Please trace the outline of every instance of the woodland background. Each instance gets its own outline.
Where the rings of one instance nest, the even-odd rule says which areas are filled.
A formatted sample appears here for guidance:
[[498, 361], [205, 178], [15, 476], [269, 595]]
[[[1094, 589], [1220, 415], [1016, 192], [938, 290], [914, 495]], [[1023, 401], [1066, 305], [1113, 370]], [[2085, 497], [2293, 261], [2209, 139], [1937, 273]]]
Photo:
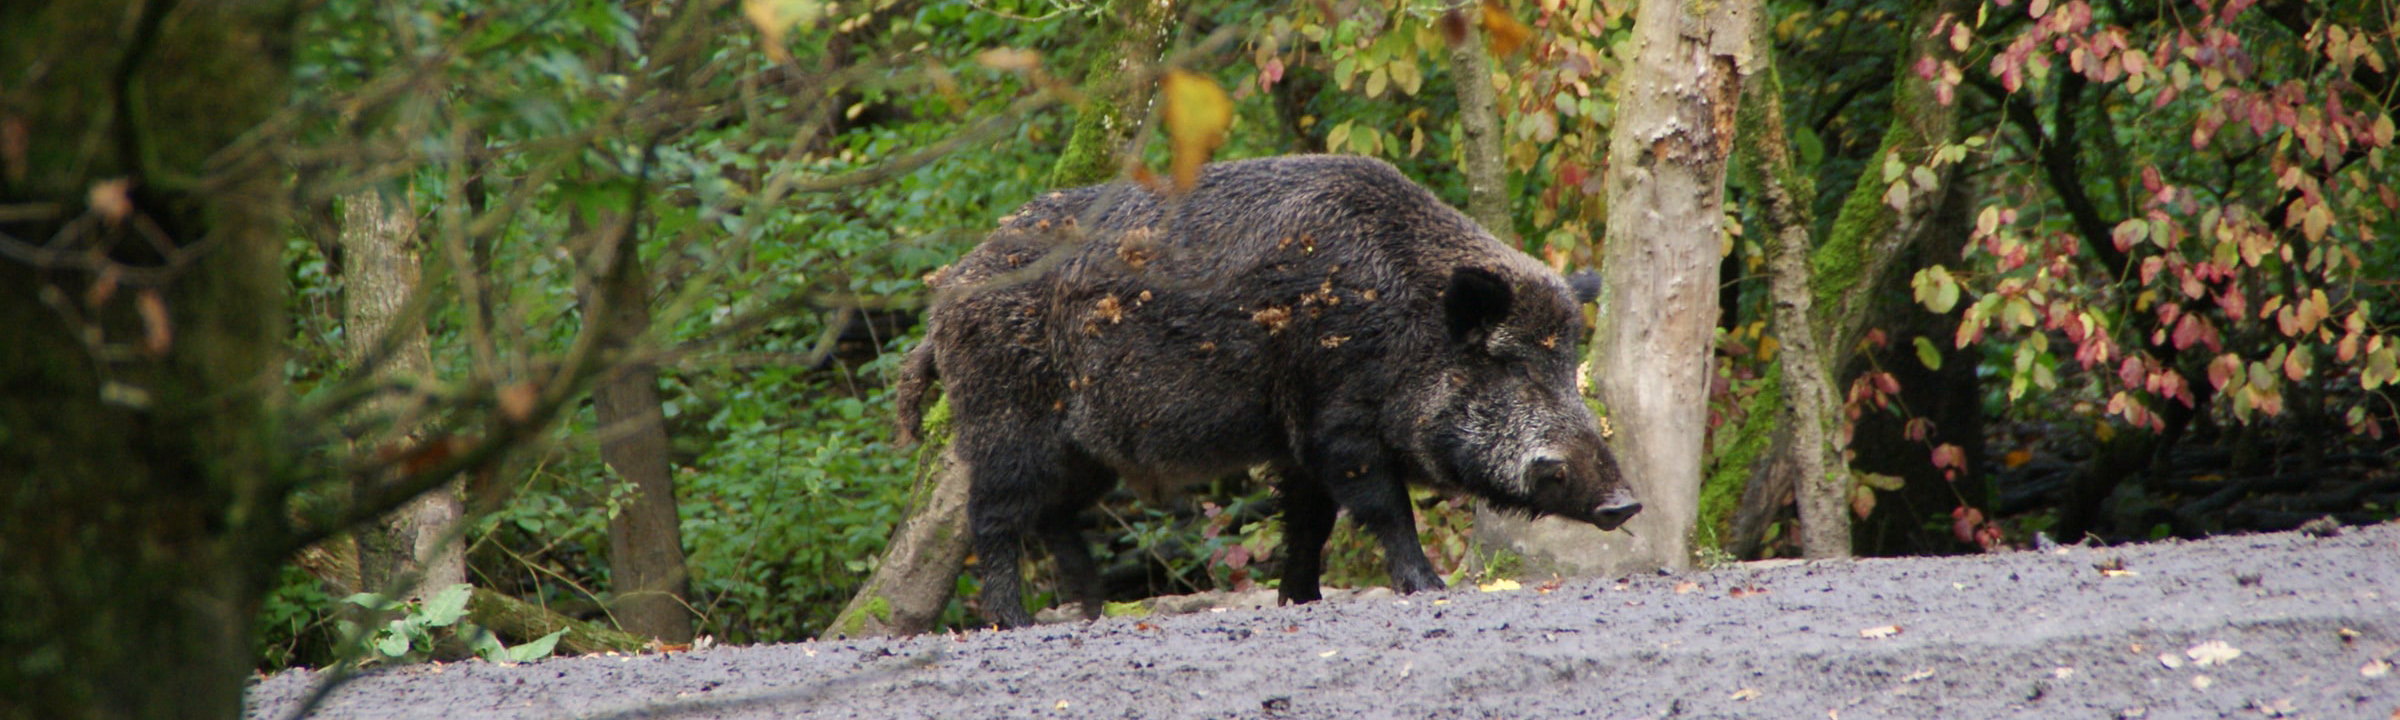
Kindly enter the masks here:
[[[0, 532], [0, 682], [33, 714], [227, 714], [246, 670], [715, 643], [781, 642], [823, 636], [879, 567], [895, 528], [939, 486], [938, 451], [893, 442], [890, 380], [928, 299], [921, 281], [1037, 192], [1123, 176], [1168, 186], [1194, 160], [1325, 151], [1379, 156], [1554, 266], [1641, 275], [1609, 218], [1624, 126], [1662, 112], [1696, 128], [1703, 235], [1675, 239], [1710, 277], [1699, 307], [1669, 313], [1705, 333], [1706, 357], [1652, 359], [1699, 377], [1707, 409], [1688, 430], [1609, 415], [1617, 432], [1675, 434], [1701, 457], [1688, 509], [1665, 566], [1774, 556], [1963, 553], [2093, 538], [2110, 542], [2394, 518], [2400, 480], [2392, 471], [2400, 219], [2391, 163], [2400, 7], [2390, 2], [1799, 1], [1515, 0], [1463, 6], [1418, 1], [856, 0], [201, 1], [12, 3], [0, 17], [0, 320], [14, 346], [0, 365], [0, 468], [10, 520]], [[1265, 484], [1229, 477], [1164, 508], [1118, 497], [1093, 516], [1113, 600], [1270, 584], [1280, 532]], [[1417, 495], [1430, 554], [1454, 580], [1534, 571], [1477, 526], [1470, 501], [1427, 489]], [[1345, 528], [1329, 551], [1328, 584], [1381, 584], [1377, 550]], [[1704, 27], [1718, 65], [1647, 61], [1653, 38]], [[1645, 71], [1711, 94], [1701, 117], [1654, 103]], [[966, 630], [973, 614], [951, 599], [920, 624]], [[155, 689], [128, 699], [104, 690], [132, 677]], [[1604, 303], [1601, 320], [1668, 311]]]

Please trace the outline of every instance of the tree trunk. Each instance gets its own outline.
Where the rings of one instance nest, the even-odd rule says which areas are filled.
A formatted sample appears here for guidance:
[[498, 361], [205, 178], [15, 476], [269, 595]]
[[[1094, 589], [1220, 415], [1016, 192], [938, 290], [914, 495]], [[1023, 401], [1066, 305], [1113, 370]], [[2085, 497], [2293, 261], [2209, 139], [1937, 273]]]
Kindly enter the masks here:
[[593, 253], [607, 262], [592, 269], [597, 286], [585, 291], [582, 302], [587, 322], [602, 322], [600, 349], [604, 357], [618, 358], [621, 364], [599, 378], [593, 390], [595, 422], [603, 459], [615, 474], [611, 496], [622, 500], [610, 517], [609, 532], [613, 600], [609, 611], [625, 630], [672, 644], [689, 643], [694, 635], [688, 601], [688, 581], [678, 508], [668, 454], [670, 450], [655, 364], [629, 357], [641, 352], [650, 324], [648, 280], [640, 264], [637, 237], [617, 213], [603, 213]]
[[1081, 107], [1067, 145], [1049, 176], [1049, 185], [1056, 189], [1101, 183], [1116, 176], [1124, 164], [1119, 155], [1133, 139], [1147, 114], [1151, 94], [1149, 83], [1138, 82], [1141, 72], [1156, 60], [1170, 31], [1174, 8], [1172, 0], [1110, 0], [1106, 17], [1114, 19], [1095, 30], [1117, 30], [1114, 52], [1098, 52], [1084, 80], [1085, 91], [1099, 94]]
[[[896, 529], [873, 573], [822, 636], [828, 638], [908, 635], [930, 631], [949, 602], [968, 554], [967, 501], [972, 479], [947, 455], [947, 432], [929, 426], [920, 454], [920, 501]], [[1136, 122], [1150, 102], [1151, 84], [1131, 82], [1137, 57], [1144, 64], [1156, 58], [1171, 26], [1173, 3], [1138, 0], [1114, 0], [1109, 9], [1124, 34], [1116, 39], [1117, 54], [1096, 59], [1085, 84], [1087, 91], [1117, 94], [1093, 99], [1082, 107], [1070, 140], [1048, 178], [1053, 188], [1105, 183], [1121, 169], [1118, 153], [1135, 139]], [[939, 426], [947, 415], [946, 405], [937, 404], [928, 416], [928, 425]]]
[[946, 451], [947, 435], [942, 432], [938, 438], [929, 438], [925, 449], [938, 459], [924, 464], [912, 511], [892, 535], [882, 559], [866, 583], [822, 635], [822, 639], [852, 638], [917, 634], [931, 629], [947, 606], [969, 550], [966, 507], [969, 485], [965, 472]]
[[1599, 570], [1611, 574], [1647, 568], [1689, 568], [1691, 536], [1696, 518], [1717, 305], [1717, 264], [1721, 256], [1724, 176], [1735, 129], [1743, 60], [1748, 55], [1756, 5], [1749, 3], [1690, 4], [1676, 0], [1643, 0], [1638, 8], [1610, 146], [1605, 187], [1610, 214], [1602, 255], [1604, 284], [1591, 353], [1593, 385], [1607, 412], [1621, 469], [1646, 507], [1621, 534], [1592, 532], [1605, 558]]
[[280, 263], [287, 223], [280, 167], [245, 152], [213, 158], [286, 101], [290, 26], [279, 3], [20, 1], [0, 3], [0, 121], [28, 138], [0, 176], [0, 231], [14, 252], [0, 259], [0, 325], [9, 345], [0, 359], [0, 577], [0, 718], [237, 718], [254, 656], [251, 626], [289, 532], [277, 480], [292, 470], [271, 457], [276, 440], [265, 395], [280, 382], [286, 301]]
[[1780, 78], [1771, 51], [1763, 51], [1759, 70], [1747, 84], [1741, 116], [1743, 164], [1753, 173], [1770, 230], [1767, 250], [1773, 325], [1782, 349], [1777, 356], [1784, 396], [1781, 427], [1789, 431], [1787, 469], [1796, 479], [1803, 555], [1810, 558], [1834, 558], [1851, 556], [1848, 492], [1852, 485], [1835, 421], [1842, 417], [1843, 398], [1833, 387], [1815, 318], [1810, 268], [1813, 186], [1795, 171], [1784, 129]]
[[[406, 307], [419, 288], [420, 263], [415, 218], [408, 205], [368, 190], [345, 197], [338, 240], [342, 254], [344, 335], [349, 363], [370, 370], [380, 385], [430, 379], [433, 374], [428, 339], [420, 317], [406, 315]], [[454, 487], [424, 494], [381, 521], [357, 531], [359, 584], [367, 590], [419, 599], [448, 586], [467, 582], [462, 542], [454, 535], [464, 515], [463, 503]], [[389, 389], [361, 407], [371, 426], [387, 429], [366, 439], [372, 447], [406, 447], [420, 439], [415, 401]]]
[[[1500, 117], [1488, 59], [1479, 23], [1469, 23], [1469, 29], [1449, 49], [1452, 78], [1459, 105], [1461, 169], [1468, 185], [1467, 213], [1501, 241], [1512, 246], [1517, 244], [1510, 208]], [[1456, 12], [1480, 13], [1480, 5], [1469, 3]]]

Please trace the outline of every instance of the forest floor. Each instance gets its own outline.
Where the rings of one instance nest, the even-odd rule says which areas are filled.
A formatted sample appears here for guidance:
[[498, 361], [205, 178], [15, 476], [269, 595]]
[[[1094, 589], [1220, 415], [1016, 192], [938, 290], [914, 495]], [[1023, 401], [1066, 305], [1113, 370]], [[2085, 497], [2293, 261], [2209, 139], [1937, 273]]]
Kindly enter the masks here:
[[[1399, 598], [1370, 594], [1298, 607], [1238, 609], [940, 636], [722, 648], [658, 655], [561, 658], [510, 666], [474, 661], [373, 671], [335, 689], [313, 718], [526, 718], [1045, 717], [1206, 718], [1446, 717], [2103, 718], [2286, 717], [2400, 719], [2400, 543], [2400, 522], [2322, 536], [2291, 532], [2099, 548], [2077, 547], [1962, 557], [1751, 563], [1678, 575], [1572, 581], [1545, 587], [1466, 587]], [[250, 692], [249, 718], [283, 720], [319, 675], [296, 670], [261, 679]]]

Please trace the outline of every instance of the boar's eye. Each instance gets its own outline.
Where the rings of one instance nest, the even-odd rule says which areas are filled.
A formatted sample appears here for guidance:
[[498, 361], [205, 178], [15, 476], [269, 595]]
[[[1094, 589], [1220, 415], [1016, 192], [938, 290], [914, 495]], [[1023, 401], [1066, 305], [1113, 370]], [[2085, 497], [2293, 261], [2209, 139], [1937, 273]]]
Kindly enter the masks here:
[[1541, 458], [1530, 463], [1527, 472], [1528, 479], [1532, 481], [1532, 486], [1538, 488], [1548, 488], [1563, 484], [1566, 479], [1566, 464], [1561, 460], [1550, 458]]
[[1464, 267], [1454, 271], [1444, 297], [1446, 319], [1452, 340], [1471, 346], [1480, 346], [1508, 315], [1513, 299], [1513, 291], [1507, 282], [1495, 273], [1482, 268]]

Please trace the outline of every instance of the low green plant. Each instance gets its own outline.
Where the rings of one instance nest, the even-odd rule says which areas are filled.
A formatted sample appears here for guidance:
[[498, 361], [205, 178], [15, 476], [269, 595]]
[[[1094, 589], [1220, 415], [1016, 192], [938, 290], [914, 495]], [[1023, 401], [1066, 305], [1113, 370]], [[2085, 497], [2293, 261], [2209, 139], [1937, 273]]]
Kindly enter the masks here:
[[374, 593], [357, 593], [343, 600], [362, 609], [369, 621], [363, 623], [346, 620], [337, 621], [345, 637], [352, 637], [361, 651], [356, 654], [361, 665], [385, 662], [422, 662], [434, 658], [452, 643], [463, 645], [476, 655], [493, 662], [519, 663], [549, 657], [565, 629], [513, 647], [506, 645], [496, 635], [466, 619], [472, 587], [464, 583], [453, 585], [422, 601], [405, 601]]

